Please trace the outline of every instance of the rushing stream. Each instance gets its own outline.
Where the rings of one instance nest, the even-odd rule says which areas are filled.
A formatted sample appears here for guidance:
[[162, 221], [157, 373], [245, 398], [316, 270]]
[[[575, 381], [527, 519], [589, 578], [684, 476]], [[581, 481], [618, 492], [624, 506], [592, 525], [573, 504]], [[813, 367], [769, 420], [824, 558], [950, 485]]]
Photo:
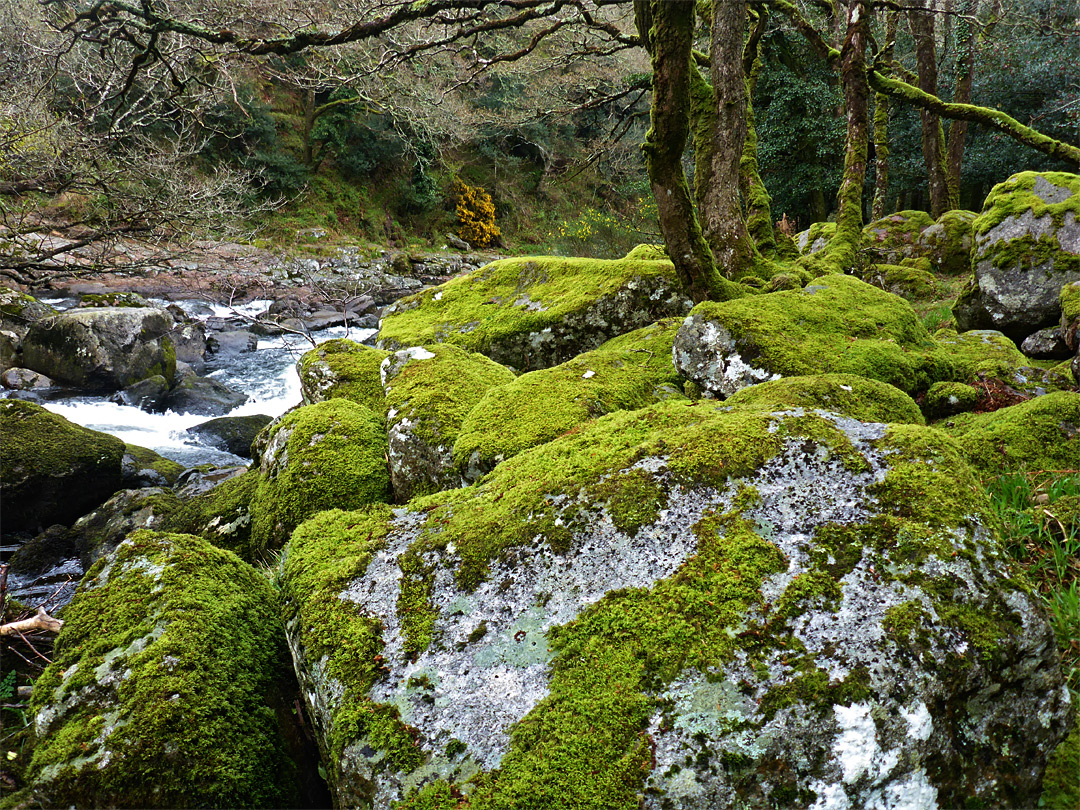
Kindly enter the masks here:
[[[187, 429], [213, 418], [203, 415], [146, 412], [136, 408], [110, 402], [108, 396], [75, 396], [42, 402], [43, 406], [77, 424], [113, 435], [128, 443], [148, 448], [187, 467], [205, 463], [221, 466], [249, 463], [245, 459], [200, 443]], [[248, 395], [250, 400], [228, 414], [233, 416], [259, 414], [275, 417], [301, 402], [300, 383], [295, 367], [297, 360], [312, 344], [298, 334], [259, 338], [257, 351], [221, 357], [208, 354], [205, 375]], [[239, 307], [224, 307], [200, 301], [170, 302], [152, 302], [158, 305], [177, 303], [192, 316], [203, 320], [218, 319], [235, 320], [235, 328], [243, 328], [246, 319], [265, 311], [270, 301], [258, 300]], [[348, 335], [353, 340], [362, 341], [371, 337], [376, 330], [336, 327], [315, 333], [314, 338], [319, 342]], [[45, 300], [58, 309], [75, 302], [66, 300]]]

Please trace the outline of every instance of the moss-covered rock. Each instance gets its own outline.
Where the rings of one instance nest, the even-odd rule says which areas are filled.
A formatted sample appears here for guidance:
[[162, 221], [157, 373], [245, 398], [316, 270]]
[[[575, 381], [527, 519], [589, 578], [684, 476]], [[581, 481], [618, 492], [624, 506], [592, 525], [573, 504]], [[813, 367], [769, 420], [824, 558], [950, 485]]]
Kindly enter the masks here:
[[259, 481], [251, 503], [252, 523], [250, 541], [253, 554], [260, 555], [265, 548], [279, 548], [299, 523], [320, 511], [331, 508], [356, 508], [368, 503], [389, 500], [391, 491], [386, 459], [388, 449], [383, 420], [367, 408], [345, 399], [332, 399], [292, 411], [279, 418], [264, 430], [267, 441], [259, 463]]
[[1000, 330], [1017, 342], [1039, 329], [1058, 322], [1060, 315], [1058, 296], [1063, 285], [1080, 279], [1080, 176], [1061, 172], [1023, 172], [994, 187], [985, 201], [982, 213], [974, 223], [975, 249], [973, 260], [974, 273], [968, 285], [958, 298], [953, 311], [961, 330], [984, 328]]
[[942, 214], [936, 222], [923, 230], [918, 239], [917, 254], [926, 257], [930, 262], [935, 272], [950, 276], [968, 275], [971, 271], [972, 252], [974, 244], [973, 224], [977, 216], [976, 212], [963, 210], [951, 210]]
[[862, 275], [865, 281], [910, 301], [931, 300], [937, 296], [938, 281], [933, 274], [924, 269], [905, 265], [874, 264]]
[[455, 466], [466, 480], [474, 481], [502, 461], [524, 450], [549, 441], [584, 422], [617, 410], [632, 410], [672, 398], [682, 398], [682, 381], [671, 362], [672, 344], [680, 323], [680, 319], [666, 319], [653, 325], [615, 338], [598, 348], [557, 366], [524, 374], [508, 384], [490, 391], [467, 416], [453, 449]]
[[928, 389], [924, 402], [924, 408], [931, 419], [938, 419], [957, 414], [974, 410], [981, 396], [979, 390], [965, 383], [953, 382], [937, 382]]
[[192, 536], [140, 531], [133, 534], [89, 571], [65, 616], [65, 625], [57, 639], [52, 662], [36, 683], [32, 704], [37, 743], [29, 770], [33, 805], [49, 807], [296, 807], [295, 770], [288, 758], [277, 714], [288, 716], [281, 691], [289, 660], [277, 624], [276, 596], [264, 578], [236, 557]]
[[1066, 344], [1074, 351], [1080, 352], [1080, 280], [1062, 286], [1059, 295], [1059, 303], [1061, 314], [1059, 325], [1060, 333]]
[[1076, 723], [1067, 738], [1058, 747], [1050, 758], [1043, 784], [1043, 792], [1038, 805], [1046, 810], [1073, 810], [1080, 805], [1080, 723]]
[[867, 225], [863, 230], [863, 245], [871, 261], [882, 264], [899, 265], [901, 260], [922, 255], [920, 243], [921, 233], [935, 224], [933, 219], [924, 211], [914, 210], [905, 210], [888, 215]]
[[180, 474], [184, 472], [184, 464], [166, 458], [147, 447], [140, 447], [134, 444], [125, 444], [122, 469], [124, 478], [124, 486], [133, 488], [142, 487], [171, 487], [179, 480]]
[[505, 259], [491, 263], [477, 271], [397, 302], [385, 311], [377, 346], [389, 350], [446, 342], [485, 356], [523, 372], [553, 366], [594, 348], [614, 336], [640, 328], [665, 317], [684, 314], [691, 303], [680, 288], [671, 261], [653, 258], [602, 260], [543, 257]]
[[23, 338], [34, 323], [39, 320], [56, 314], [56, 310], [31, 296], [16, 290], [0, 286], [0, 330], [8, 331], [17, 335], [19, 339]]
[[122, 466], [125, 444], [115, 437], [79, 426], [33, 403], [7, 399], [0, 401], [0, 496], [3, 500], [3, 533], [27, 531], [34, 533], [54, 523], [69, 525], [79, 517], [102, 503], [122, 485]]
[[1047, 754], [1066, 733], [1070, 706], [1042, 602], [1011, 577], [1010, 561], [988, 531], [990, 507], [954, 443], [941, 432], [916, 425], [881, 426], [805, 412], [775, 414], [718, 403], [669, 402], [611, 414], [502, 463], [478, 485], [416, 500], [407, 508], [322, 513], [296, 530], [282, 565], [288, 634], [339, 806], [451, 806], [463, 808], [809, 807], [818, 802], [865, 808], [884, 798], [906, 808], [930, 796], [938, 806], [1023, 806], [1036, 798]]
[[834, 274], [820, 277], [802, 290], [784, 291], [721, 303], [707, 302], [697, 305], [680, 330], [674, 344], [674, 364], [683, 376], [697, 384], [708, 396], [725, 397], [748, 385], [782, 376], [797, 376], [827, 373], [848, 373], [886, 382], [908, 393], [925, 389], [931, 383], [952, 373], [934, 354], [934, 342], [910, 305], [901, 298], [851, 277]]
[[35, 321], [22, 342], [22, 365], [60, 382], [90, 390], [112, 391], [122, 389], [140, 380], [159, 374], [172, 382], [176, 368], [176, 353], [168, 333], [175, 326], [171, 315], [164, 310], [152, 308], [110, 307], [75, 309]]
[[259, 474], [257, 470], [250, 470], [240, 475], [229, 478], [206, 491], [193, 497], [176, 510], [164, 526], [169, 531], [198, 535], [216, 546], [236, 553], [248, 562], [257, 562], [256, 548], [251, 545], [251, 533], [252, 517], [251, 504], [259, 484]]
[[962, 414], [937, 425], [956, 438], [967, 461], [983, 476], [1030, 471], [1075, 469], [1080, 453], [1080, 393], [1059, 391], [984, 414]]
[[148, 307], [153, 306], [141, 295], [134, 292], [111, 292], [107, 293], [90, 293], [81, 295], [77, 306], [81, 308], [118, 307]]
[[513, 372], [482, 355], [467, 352], [450, 344], [433, 344], [427, 347], [413, 347], [392, 353], [383, 361], [381, 372], [386, 396], [390, 475], [396, 499], [403, 503], [414, 497], [460, 486], [463, 480], [454, 467], [453, 449], [468, 415], [487, 393], [514, 380]]
[[814, 254], [825, 248], [828, 242], [836, 233], [836, 222], [819, 222], [811, 225], [809, 229], [798, 233], [794, 238], [795, 243], [801, 255], [805, 256]]
[[891, 385], [851, 374], [823, 374], [811, 376], [788, 377], [744, 388], [726, 400], [725, 404], [735, 408], [747, 408], [774, 412], [794, 409], [823, 410], [866, 422], [924, 424], [924, 418], [913, 398]]
[[387, 353], [345, 338], [326, 341], [302, 356], [297, 364], [297, 371], [301, 381], [301, 390], [304, 403], [311, 404], [340, 397], [364, 406], [376, 413], [385, 412], [384, 396], [379, 369]]

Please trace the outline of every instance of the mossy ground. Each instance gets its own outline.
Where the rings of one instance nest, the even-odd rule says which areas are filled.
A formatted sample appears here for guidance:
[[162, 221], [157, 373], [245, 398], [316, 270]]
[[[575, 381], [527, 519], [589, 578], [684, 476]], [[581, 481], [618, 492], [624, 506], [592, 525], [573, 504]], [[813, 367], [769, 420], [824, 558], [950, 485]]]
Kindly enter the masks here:
[[388, 353], [343, 338], [326, 341], [302, 356], [297, 364], [305, 405], [333, 398], [343, 398], [364, 406], [378, 414], [385, 413], [384, 395], [379, 372], [379, 366]]
[[233, 555], [192, 536], [141, 531], [131, 535], [112, 558], [103, 558], [88, 572], [78, 597], [65, 611], [65, 626], [55, 645], [54, 660], [35, 685], [32, 709], [40, 713], [67, 696], [86, 691], [79, 706], [65, 711], [54, 721], [50, 712], [38, 717], [53, 728], [38, 742], [30, 768], [35, 800], [47, 806], [198, 807], [202, 806], [275, 807], [295, 802], [294, 769], [286, 757], [274, 705], [281, 702], [281, 680], [287, 671], [287, 653], [276, 621], [277, 599], [264, 578]]
[[390, 483], [386, 463], [387, 441], [382, 419], [367, 408], [345, 399], [333, 399], [291, 411], [267, 428], [267, 443], [278, 450], [263, 452], [258, 485], [251, 502], [252, 517], [251, 542], [255, 553], [281, 546], [295, 527], [312, 515], [329, 508], [355, 508], [368, 503], [386, 501], [390, 496]]
[[497, 461], [512, 457], [523, 450], [549, 441], [584, 422], [617, 410], [633, 410], [668, 398], [681, 398], [681, 380], [671, 361], [672, 342], [681, 320], [666, 319], [653, 325], [610, 340], [597, 349], [555, 367], [527, 373], [488, 393], [467, 416], [454, 446], [455, 467], [464, 471], [476, 453], [482, 470], [490, 469]]

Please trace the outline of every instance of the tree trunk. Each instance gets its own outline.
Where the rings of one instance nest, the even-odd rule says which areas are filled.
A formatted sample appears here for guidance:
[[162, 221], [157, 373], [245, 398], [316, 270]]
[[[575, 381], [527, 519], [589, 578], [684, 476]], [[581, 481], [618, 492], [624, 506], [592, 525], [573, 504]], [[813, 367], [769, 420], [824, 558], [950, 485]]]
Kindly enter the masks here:
[[739, 195], [740, 166], [747, 129], [747, 103], [746, 80], [743, 68], [743, 50], [747, 13], [745, 0], [725, 0], [712, 3], [711, 58], [710, 69], [716, 114], [712, 135], [710, 182], [704, 192], [701, 211], [704, 233], [717, 263], [730, 279], [751, 268], [755, 258], [755, 250], [744, 220]]
[[776, 240], [771, 209], [771, 198], [760, 176], [758, 161], [758, 147], [753, 106], [753, 97], [761, 62], [759, 55], [761, 38], [768, 16], [763, 12], [758, 15], [755, 26], [744, 51], [743, 68], [746, 78], [747, 107], [746, 112], [747, 129], [740, 164], [740, 192], [746, 208], [746, 223], [749, 234], [759, 253], [766, 257], [775, 257]]
[[695, 6], [693, 2], [665, 2], [661, 0], [635, 0], [634, 9], [638, 31], [650, 54], [653, 71], [653, 90], [650, 117], [651, 126], [643, 146], [652, 191], [657, 204], [659, 224], [678, 277], [693, 300], [697, 302], [709, 299], [722, 300], [737, 296], [739, 290], [718, 275], [711, 251], [701, 232], [681, 162], [689, 133], [690, 77]]
[[[955, 25], [955, 47], [956, 51], [955, 68], [955, 83], [953, 103], [966, 104], [971, 102], [974, 69], [975, 45], [975, 27], [967, 18], [974, 15], [976, 8], [976, 0], [961, 0], [961, 14]], [[947, 176], [950, 187], [959, 199], [959, 193], [967, 126], [967, 121], [954, 120], [949, 127], [947, 154]]]
[[[932, 110], [922, 109], [920, 113], [922, 125], [922, 149], [927, 172], [932, 215], [935, 219], [947, 210], [957, 207], [955, 197], [950, 198], [946, 161], [944, 136], [940, 118]], [[926, 93], [936, 95], [938, 76], [936, 56], [935, 25], [934, 15], [926, 8], [926, 0], [913, 0], [908, 13], [910, 31], [915, 42], [918, 87]]]
[[[872, 208], [872, 219], [877, 220], [884, 216], [888, 189], [888, 168], [889, 152], [888, 125], [890, 106], [889, 97], [883, 93], [876, 93], [874, 101], [875, 186]], [[891, 62], [897, 27], [897, 12], [889, 11], [886, 18], [886, 40], [882, 53], [885, 61]]]
[[838, 272], [849, 272], [855, 265], [863, 227], [863, 188], [867, 166], [869, 128], [868, 115], [869, 87], [867, 81], [865, 55], [869, 26], [869, 6], [867, 0], [851, 0], [848, 11], [847, 31], [841, 51], [841, 79], [847, 124], [844, 172], [838, 196], [837, 230], [825, 250], [825, 258]]

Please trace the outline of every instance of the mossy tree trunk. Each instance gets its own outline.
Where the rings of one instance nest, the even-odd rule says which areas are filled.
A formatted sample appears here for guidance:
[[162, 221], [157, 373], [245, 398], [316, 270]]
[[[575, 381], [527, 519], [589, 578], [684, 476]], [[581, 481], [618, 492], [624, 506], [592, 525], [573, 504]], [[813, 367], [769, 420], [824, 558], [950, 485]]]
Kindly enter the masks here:
[[[876, 92], [874, 100], [875, 189], [872, 205], [872, 219], [877, 220], [885, 215], [885, 208], [888, 191], [888, 167], [889, 153], [888, 124], [891, 105], [888, 95]], [[889, 11], [886, 17], [885, 43], [882, 50], [883, 59], [892, 61], [892, 56], [897, 27], [897, 12]]]
[[753, 29], [744, 49], [743, 68], [746, 79], [747, 106], [746, 113], [746, 132], [740, 164], [739, 179], [740, 192], [745, 204], [747, 230], [757, 249], [763, 256], [772, 258], [775, 254], [776, 241], [771, 208], [771, 198], [760, 176], [758, 161], [758, 142], [754, 118], [753, 97], [758, 74], [761, 66], [760, 53], [760, 41], [768, 20], [767, 12], [763, 9], [757, 13]]
[[[934, 111], [924, 108], [920, 112], [922, 128], [922, 150], [927, 173], [932, 216], [936, 219], [943, 213], [957, 206], [955, 191], [951, 194], [947, 170], [945, 140], [940, 118]], [[927, 0], [913, 0], [908, 12], [909, 27], [915, 43], [918, 87], [925, 92], [936, 95], [938, 80], [934, 15], [927, 8]]]
[[[975, 59], [975, 27], [970, 20], [976, 10], [976, 0], [961, 0], [960, 14], [955, 24], [955, 81], [953, 103], [967, 104], [971, 101]], [[947, 153], [947, 176], [950, 187], [956, 195], [958, 200], [967, 127], [967, 121], [954, 120], [949, 127]]]
[[676, 271], [687, 292], [695, 302], [711, 299], [724, 300], [737, 296], [738, 289], [718, 274], [711, 250], [702, 233], [681, 162], [689, 134], [690, 97], [693, 37], [695, 6], [693, 2], [665, 2], [661, 0], [634, 0], [635, 21], [639, 34], [651, 57], [653, 92], [650, 113], [651, 126], [643, 146], [652, 192], [657, 205], [659, 225]]
[[844, 171], [838, 196], [837, 230], [825, 250], [825, 258], [837, 271], [846, 272], [855, 266], [863, 229], [863, 188], [867, 167], [869, 131], [868, 109], [869, 87], [867, 82], [865, 53], [869, 34], [869, 5], [867, 0], [852, 0], [848, 6], [847, 29], [841, 52], [841, 77], [847, 126], [846, 130]]

